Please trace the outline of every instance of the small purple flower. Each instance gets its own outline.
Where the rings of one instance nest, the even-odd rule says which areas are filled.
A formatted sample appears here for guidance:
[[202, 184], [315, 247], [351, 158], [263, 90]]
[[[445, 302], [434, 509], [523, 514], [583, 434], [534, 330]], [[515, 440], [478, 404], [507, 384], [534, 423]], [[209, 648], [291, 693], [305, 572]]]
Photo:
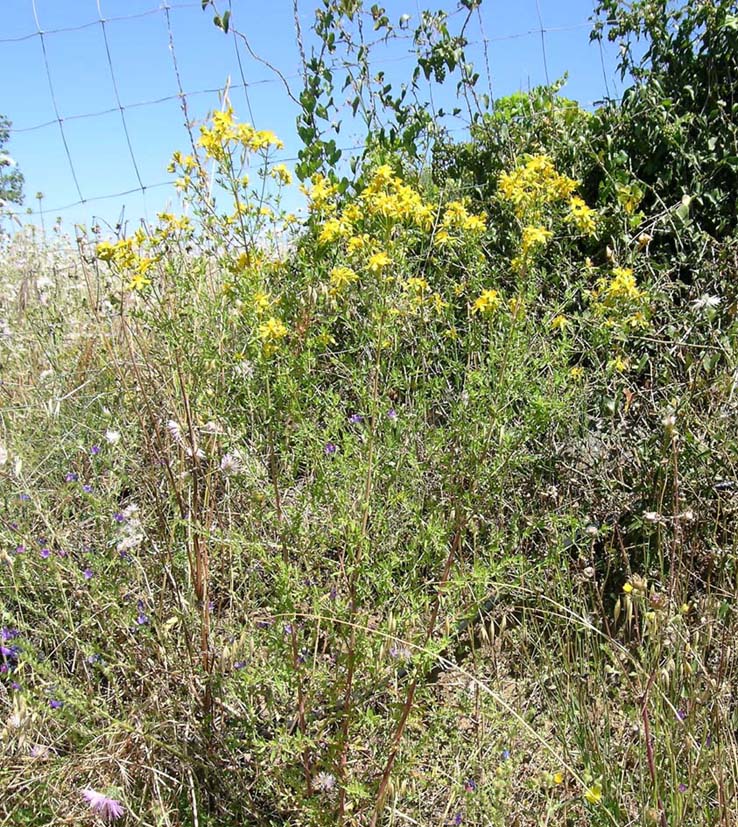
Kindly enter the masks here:
[[121, 523], [125, 522], [126, 518], [125, 517], [122, 513], [118, 512], [116, 512], [113, 516], [113, 518], [116, 522]]
[[90, 580], [94, 575], [94, 573], [90, 568], [86, 568], [83, 572], [84, 577], [86, 580]]
[[467, 779], [464, 785], [464, 790], [468, 793], [475, 792], [477, 788], [476, 782], [472, 779]]
[[511, 756], [511, 754], [509, 750], [508, 749], [504, 749], [501, 754], [501, 759], [505, 761], [509, 760]]
[[88, 494], [92, 493], [93, 488], [91, 484], [84, 484], [82, 487], [84, 492]]
[[457, 812], [454, 817], [453, 821], [453, 825], [461, 825], [463, 822], [463, 816], [461, 812]]
[[359, 424], [363, 421], [363, 417], [359, 414], [355, 413], [350, 416], [348, 420], [350, 424]]
[[17, 555], [25, 553], [26, 549], [24, 545], [19, 545], [15, 548], [14, 553]]
[[266, 620], [260, 620], [256, 622], [256, 624], [257, 628], [264, 629], [268, 628], [272, 625], [270, 621]]
[[31, 499], [30, 495], [24, 492], [19, 495], [20, 500], [24, 502], [28, 501]]
[[681, 782], [678, 786], [678, 790], [681, 794], [686, 792], [688, 788], [686, 784], [682, 783]]
[[51, 553], [50, 549], [46, 547], [45, 547], [40, 550], [40, 554], [41, 558], [46, 559], [48, 559]]
[[57, 551], [57, 555], [61, 558], [65, 558], [67, 556], [67, 552], [66, 551], [62, 549], [58, 549]]
[[396, 421], [398, 417], [398, 416], [394, 408], [390, 408], [388, 412], [387, 413], [387, 417], [392, 421]]
[[16, 645], [7, 646], [0, 644], [0, 655], [3, 659], [7, 659], [12, 666], [17, 662], [17, 658], [20, 651], [20, 647]]
[[335, 454], [337, 450], [337, 446], [331, 442], [325, 443], [324, 451], [327, 456], [331, 456]]
[[140, 612], [136, 619], [136, 623], [140, 626], [149, 624], [149, 618], [144, 612]]
[[288, 635], [292, 634], [293, 628], [291, 624], [287, 623], [288, 624], [284, 624], [283, 630], [284, 634]]
[[687, 712], [681, 709], [676, 712], [676, 715], [678, 719], [678, 720], [683, 721], [687, 718]]
[[120, 802], [94, 790], [88, 788], [81, 791], [82, 795], [89, 805], [92, 811], [100, 815], [108, 821], [112, 821], [122, 816], [125, 810]]
[[63, 707], [63, 701], [55, 699], [53, 699], [53, 698], [49, 700], [49, 705], [51, 709], [59, 709]]
[[78, 481], [79, 477], [78, 473], [74, 472], [68, 472], [65, 476], [65, 481], [69, 483]]
[[233, 666], [234, 670], [240, 670], [244, 669], [247, 665], [245, 661], [236, 661]]
[[21, 633], [16, 629], [6, 627], [2, 627], [0, 631], [0, 640], [5, 641], [11, 640], [17, 638]]
[[14, 681], [14, 682], [11, 683], [11, 689], [14, 691], [20, 691], [21, 689], [21, 685]]
[[97, 455], [101, 452], [101, 448], [100, 446], [96, 444], [91, 447], [90, 452], [92, 456]]

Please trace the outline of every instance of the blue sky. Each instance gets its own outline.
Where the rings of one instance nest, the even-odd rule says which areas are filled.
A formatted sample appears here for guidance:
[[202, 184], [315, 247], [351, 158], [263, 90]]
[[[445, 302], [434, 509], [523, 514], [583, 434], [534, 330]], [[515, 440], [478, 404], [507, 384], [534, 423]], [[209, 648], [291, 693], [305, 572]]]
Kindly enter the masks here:
[[[0, 26], [0, 112], [12, 119], [14, 131], [6, 148], [26, 176], [26, 207], [38, 211], [35, 192], [43, 192], [46, 224], [61, 216], [68, 231], [76, 224], [115, 224], [123, 209], [130, 228], [168, 206], [177, 206], [177, 196], [169, 185], [166, 167], [172, 152], [189, 144], [179, 100], [164, 3], [159, 0], [98, 0], [73, 0], [4, 0]], [[468, 27], [469, 55], [482, 75], [481, 88], [497, 97], [546, 82], [569, 72], [564, 94], [585, 104], [622, 91], [614, 72], [614, 48], [606, 44], [603, 55], [589, 39], [592, 0], [483, 0], [480, 20], [475, 16]], [[229, 79], [234, 86], [248, 82], [248, 101], [242, 88], [232, 88], [230, 98], [240, 120], [253, 120], [256, 127], [275, 131], [285, 142], [284, 159], [293, 158], [301, 146], [295, 132], [295, 109], [274, 73], [251, 57], [236, 36], [226, 36], [212, 25], [212, 12], [203, 12], [199, 0], [168, 0], [172, 40], [192, 118], [201, 120], [220, 103], [217, 92]], [[254, 51], [279, 69], [296, 87], [299, 64], [292, 13], [292, 0], [273, 0], [268, 4], [231, 0], [233, 28], [246, 34]], [[454, 0], [390, 0], [384, 5], [393, 24], [408, 13], [412, 30], [421, 8], [457, 10]], [[413, 62], [404, 44], [395, 44], [378, 56], [377, 68], [385, 71], [389, 79], [403, 81], [412, 70]], [[308, 38], [317, 0], [298, 0], [303, 32]], [[67, 157], [50, 90], [46, 62], [72, 163]], [[339, 145], [352, 146], [359, 134], [348, 125], [339, 138]], [[453, 91], [435, 90], [434, 104], [450, 106]], [[116, 99], [116, 85], [131, 143], [129, 151]], [[140, 187], [140, 182], [148, 188], [145, 194], [114, 195]], [[545, 27], [546, 62], [544, 66], [540, 19]], [[482, 42], [486, 40], [490, 72], [488, 81]], [[23, 219], [39, 224], [38, 214]], [[227, 8], [228, 0], [219, 0], [219, 9]]]

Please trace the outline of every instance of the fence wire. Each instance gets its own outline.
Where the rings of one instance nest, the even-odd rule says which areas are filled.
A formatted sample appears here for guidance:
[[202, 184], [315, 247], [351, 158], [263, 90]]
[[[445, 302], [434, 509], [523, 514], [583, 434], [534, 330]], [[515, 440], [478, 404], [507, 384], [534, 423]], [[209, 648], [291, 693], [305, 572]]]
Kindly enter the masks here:
[[[40, 45], [43, 69], [49, 89], [53, 117], [30, 125], [11, 126], [9, 133], [21, 135], [53, 127], [57, 128], [78, 200], [46, 208], [41, 201], [38, 210], [16, 210], [14, 214], [41, 217], [58, 214], [85, 205], [140, 194], [145, 198], [147, 191], [173, 186], [171, 181], [145, 181], [136, 152], [127, 113], [132, 110], [161, 106], [174, 101], [179, 102], [183, 123], [193, 150], [196, 146], [190, 103], [195, 98], [217, 95], [221, 98], [236, 91], [242, 92], [250, 122], [256, 126], [257, 118], [249, 91], [267, 85], [283, 85], [303, 79], [300, 73], [282, 74], [275, 69], [275, 76], [248, 78], [246, 57], [242, 52], [243, 45], [255, 57], [245, 36], [232, 26], [230, 32], [235, 57], [234, 74], [240, 82], [200, 89], [185, 89], [175, 41], [172, 12], [203, 7], [201, 1], [175, 3], [165, 0], [158, 6], [135, 13], [105, 16], [100, 1], [96, 0], [98, 17], [80, 24], [44, 29], [40, 20], [36, 0], [29, 0], [36, 26], [35, 30], [16, 36], [0, 38], [0, 44], [17, 44], [37, 38]], [[48, 38], [95, 28], [100, 30], [105, 59], [113, 90], [114, 106], [63, 115], [58, 104], [57, 88], [47, 46]], [[116, 65], [110, 45], [109, 33], [111, 26], [124, 22], [157, 16], [163, 19], [177, 93], [129, 102], [122, 101], [120, 79], [126, 75], [126, 65]], [[135, 182], [125, 190], [86, 196], [82, 191], [78, 169], [71, 151], [65, 126], [72, 121], [96, 119], [118, 112]], [[477, 8], [475, 17], [479, 36], [467, 42], [467, 50], [480, 47], [489, 97], [493, 98], [494, 79], [490, 64], [489, 48], [494, 44], [525, 38], [538, 37], [546, 85], [550, 84], [547, 38], [552, 34], [592, 28], [591, 20], [560, 26], [545, 26], [540, 0], [534, 0], [538, 27], [487, 37], [483, 6]], [[599, 51], [604, 93], [599, 100], [585, 102], [583, 106], [593, 106], [611, 98], [605, 54], [600, 41]], [[378, 68], [416, 60], [416, 55], [408, 50], [408, 54], [376, 60], [372, 65]], [[428, 88], [430, 112], [437, 111], [430, 82]], [[340, 147], [342, 152], [352, 152], [363, 148], [359, 143]], [[298, 161], [296, 157], [279, 159], [287, 163]], [[359, 65], [337, 63], [334, 68], [347, 65], [356, 69]], [[228, 0], [228, 9], [233, 10], [233, 0]], [[420, 1], [416, 0], [417, 11], [420, 16]], [[211, 25], [206, 17], [202, 25]], [[466, 127], [461, 127], [451, 133], [463, 131]]]

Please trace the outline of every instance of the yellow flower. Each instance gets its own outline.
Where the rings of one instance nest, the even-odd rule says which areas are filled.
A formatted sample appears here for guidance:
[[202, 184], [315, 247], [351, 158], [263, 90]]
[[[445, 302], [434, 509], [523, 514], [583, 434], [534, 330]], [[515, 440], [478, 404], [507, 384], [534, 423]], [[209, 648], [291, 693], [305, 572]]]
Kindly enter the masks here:
[[569, 212], [566, 217], [566, 221], [572, 223], [582, 234], [589, 235], [593, 234], [596, 229], [596, 219], [598, 215], [596, 211], [588, 206], [584, 200], [577, 196], [573, 196], [570, 201], [570, 205]]
[[569, 322], [564, 315], [558, 315], [552, 319], [551, 323], [551, 327], [556, 330], [562, 330], [568, 326]]
[[390, 257], [384, 252], [378, 252], [369, 257], [367, 268], [371, 273], [376, 274], [380, 272], [391, 263]]
[[469, 215], [464, 222], [463, 227], [464, 230], [472, 234], [482, 234], [486, 229], [486, 225], [487, 217], [484, 213], [476, 215]]
[[632, 268], [614, 267], [612, 272], [613, 276], [609, 282], [601, 279], [600, 286], [606, 302], [612, 303], [616, 303], [620, 301], [635, 301], [643, 298], [643, 293], [638, 289]]
[[257, 291], [253, 297], [253, 304], [255, 312], [260, 315], [268, 309], [272, 303], [271, 295], [267, 292], [261, 291]]
[[572, 378], [576, 380], [583, 378], [584, 374], [584, 369], [579, 366], [575, 366], [570, 369], [569, 373]]
[[370, 240], [368, 235], [365, 234], [360, 236], [353, 236], [348, 239], [347, 244], [347, 251], [350, 256], [353, 256], [368, 248], [370, 244]]
[[599, 804], [602, 798], [602, 792], [601, 788], [599, 784], [594, 785], [586, 790], [584, 796], [586, 800], [590, 803], [595, 805]]
[[274, 343], [285, 337], [288, 333], [288, 329], [281, 320], [271, 317], [264, 323], [259, 326], [258, 331], [259, 336], [265, 343]]
[[630, 582], [626, 582], [623, 586], [622, 589], [624, 593], [629, 594], [633, 592], [633, 586]]
[[541, 226], [528, 226], [523, 228], [522, 234], [521, 247], [524, 257], [535, 247], [540, 246], [545, 246], [554, 233]]
[[332, 269], [329, 276], [331, 285], [331, 292], [335, 294], [359, 279], [355, 271], [348, 267], [344, 266], [337, 266]]
[[128, 289], [134, 291], [142, 291], [147, 285], [151, 284], [151, 280], [147, 278], [141, 271], [133, 274], [128, 285]]
[[409, 277], [405, 285], [408, 290], [420, 293], [422, 293], [430, 289], [426, 279], [418, 277]]
[[491, 314], [499, 308], [501, 304], [501, 300], [498, 291], [490, 289], [485, 291], [474, 301], [472, 308], [473, 313]]
[[338, 218], [329, 218], [324, 224], [319, 235], [318, 240], [320, 244], [327, 244], [348, 234], [348, 229]]
[[97, 256], [101, 261], [108, 262], [112, 262], [115, 256], [116, 246], [109, 242], [105, 241], [97, 244], [96, 251]]
[[556, 785], [559, 785], [563, 783], [565, 777], [563, 772], [559, 771], [553, 774], [553, 780]]

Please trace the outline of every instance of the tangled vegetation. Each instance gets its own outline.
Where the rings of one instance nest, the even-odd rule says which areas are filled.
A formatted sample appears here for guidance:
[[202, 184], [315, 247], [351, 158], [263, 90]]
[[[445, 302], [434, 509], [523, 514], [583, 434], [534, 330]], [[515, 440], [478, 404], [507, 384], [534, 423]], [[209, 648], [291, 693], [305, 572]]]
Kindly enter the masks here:
[[[299, 128], [306, 145], [296, 171], [309, 208], [301, 218], [283, 209], [293, 179], [276, 136], [239, 121], [228, 102], [196, 133], [191, 155], [175, 151], [170, 168], [187, 209], [120, 237], [80, 236], [76, 251], [29, 231], [1, 239], [0, 580], [0, 825], [127, 823], [151, 827], [263, 825], [731, 825], [738, 791], [736, 597], [738, 245], [735, 235], [737, 102], [733, 100], [738, 22], [731, 2], [605, 1], [595, 12], [595, 36], [648, 40], [642, 64], [621, 50], [634, 85], [624, 100], [588, 113], [549, 87], [482, 105], [459, 36], [426, 12], [416, 35], [419, 78], [459, 74], [463, 97], [478, 104], [467, 140], [458, 144], [431, 129], [422, 111], [387, 89], [365, 111], [368, 143], [351, 179], [341, 172], [333, 138], [319, 131], [315, 114], [331, 93], [320, 53], [307, 62]], [[349, 85], [371, 66], [351, 62], [360, 18], [391, 30], [380, 8], [325, 0], [315, 30], [334, 51], [345, 49]], [[425, 140], [433, 152], [430, 166], [417, 150]]]

